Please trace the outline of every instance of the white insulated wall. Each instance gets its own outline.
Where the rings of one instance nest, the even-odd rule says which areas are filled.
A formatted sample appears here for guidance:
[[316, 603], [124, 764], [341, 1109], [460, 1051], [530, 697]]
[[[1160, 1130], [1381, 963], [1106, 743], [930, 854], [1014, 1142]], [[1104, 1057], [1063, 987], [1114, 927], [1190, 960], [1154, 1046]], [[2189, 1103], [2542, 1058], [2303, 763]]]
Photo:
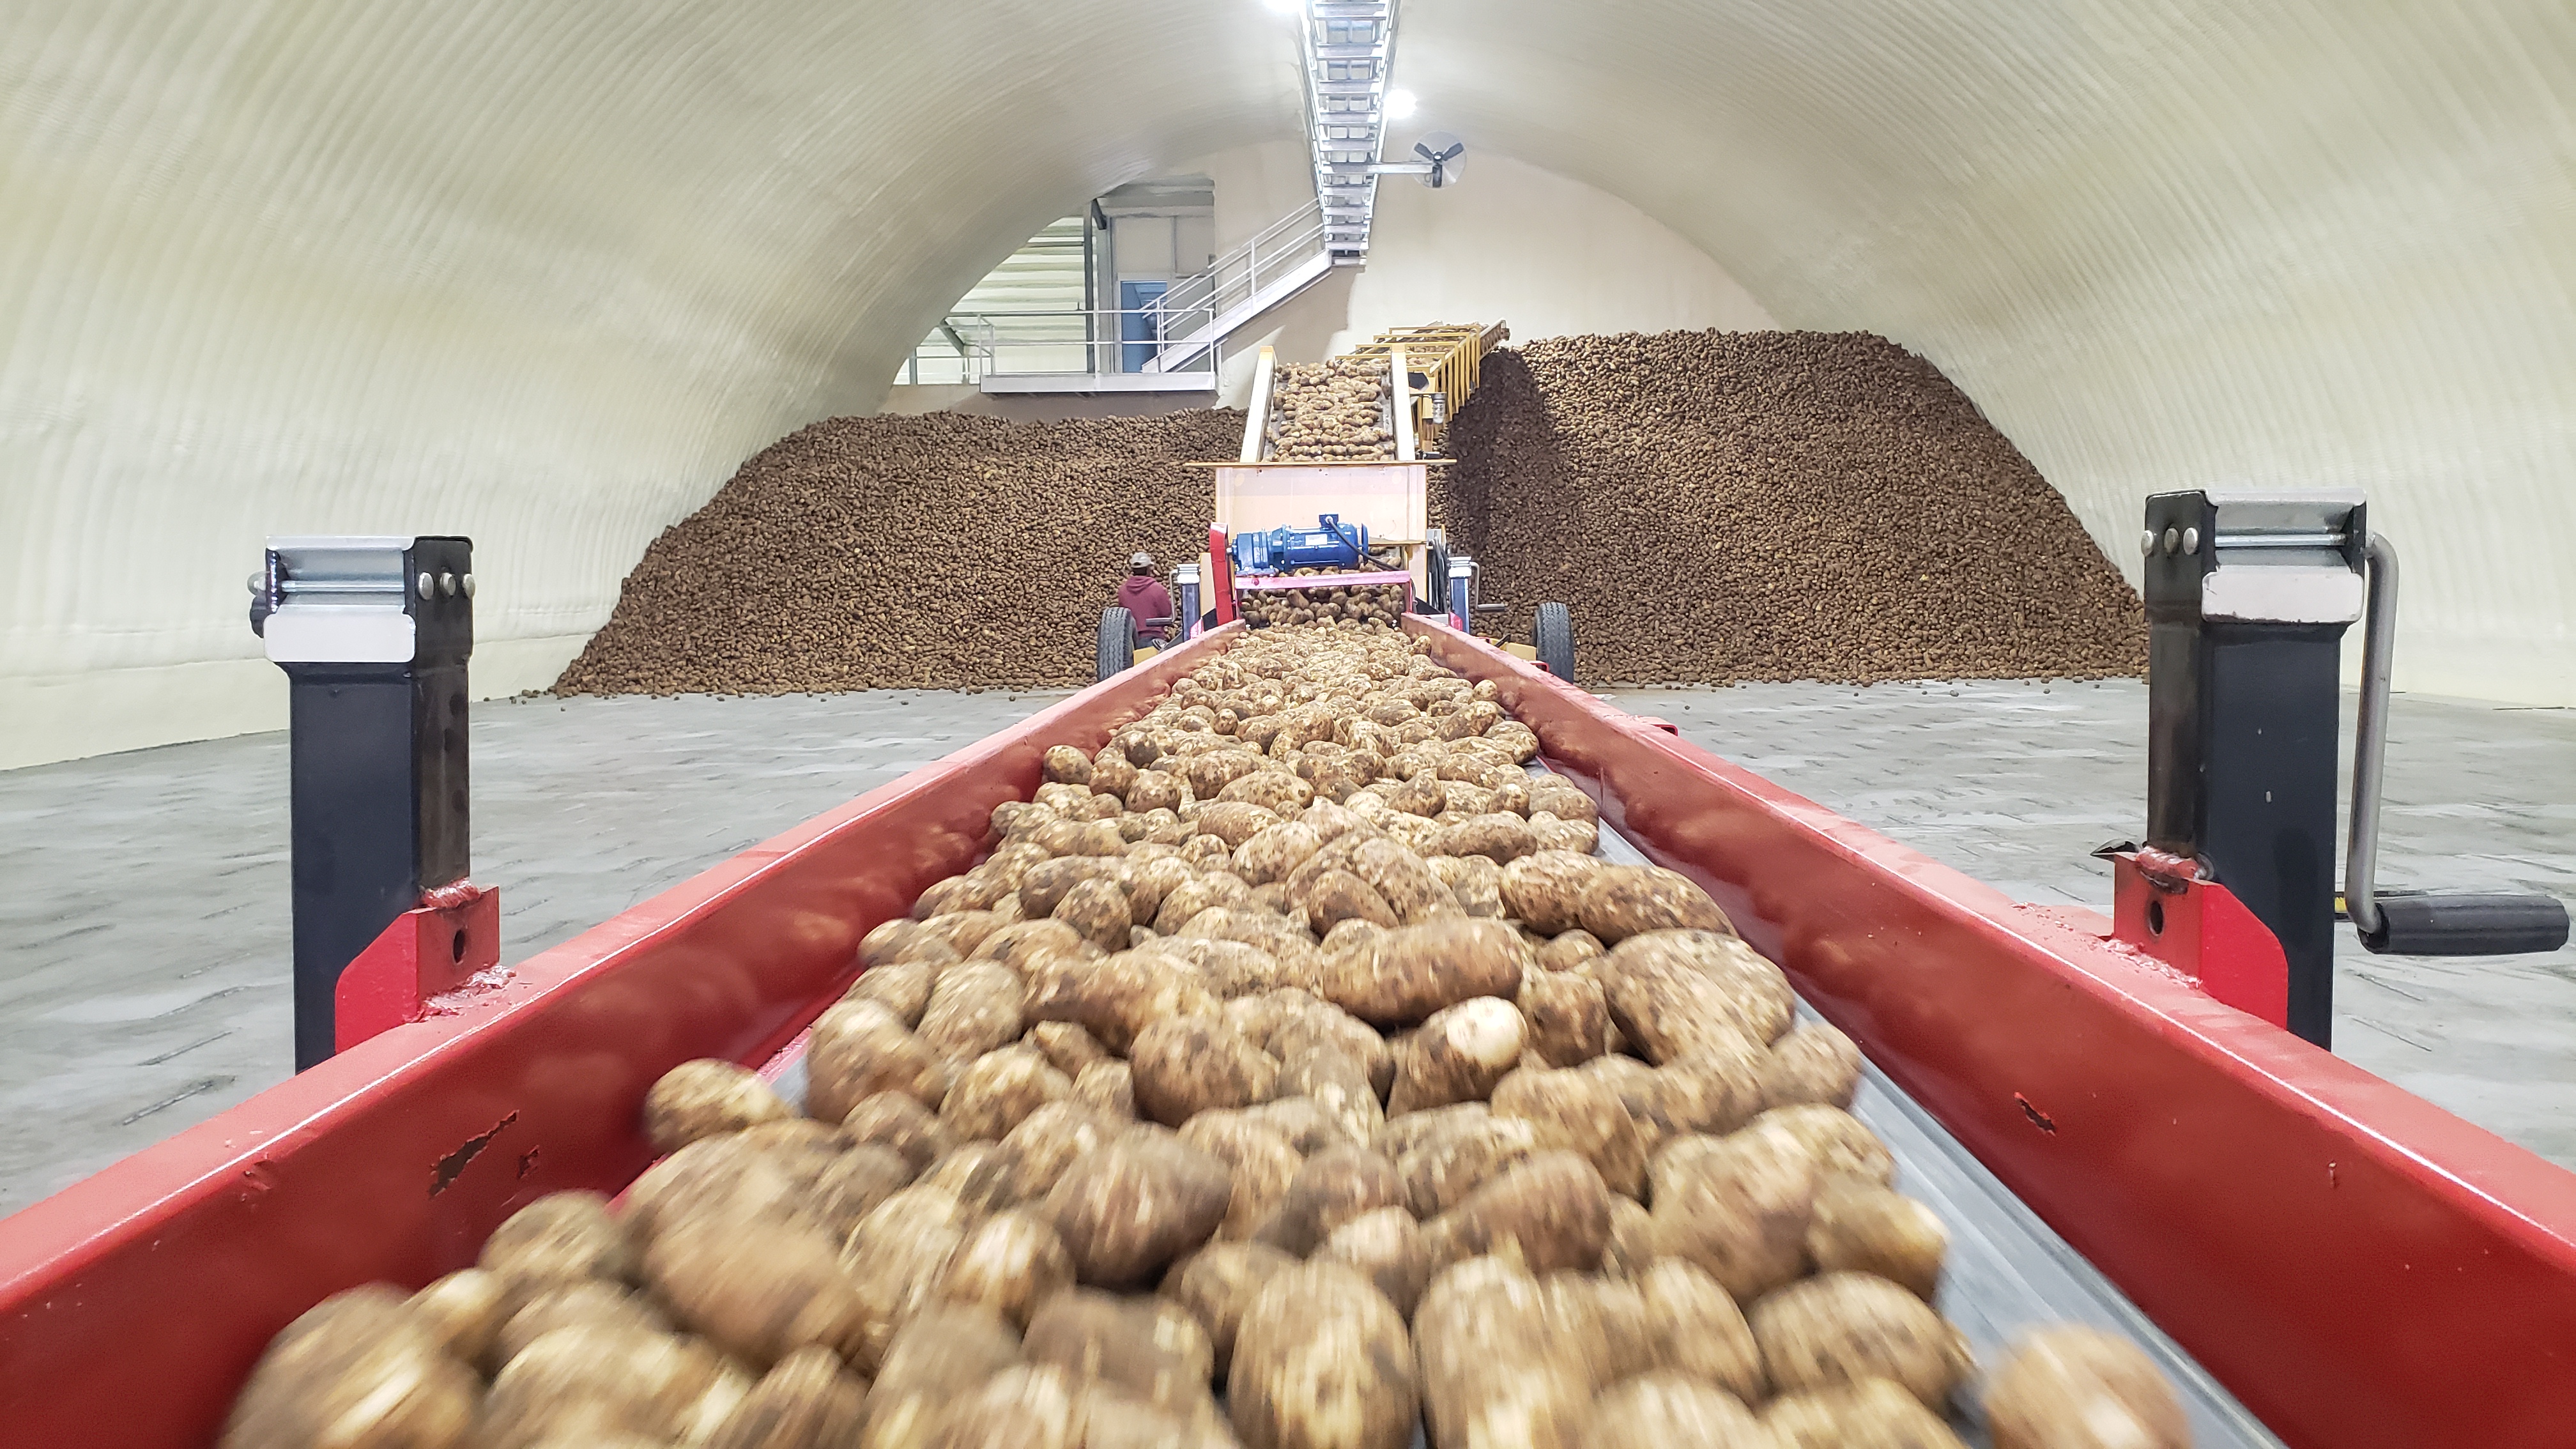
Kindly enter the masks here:
[[[1367, 266], [1336, 273], [1260, 320], [1230, 344], [1220, 400], [1239, 407], [1246, 401], [1259, 346], [1270, 345], [1287, 361], [1310, 361], [1345, 350], [1395, 326], [1431, 322], [1507, 322], [1514, 340], [1589, 333], [1686, 329], [1763, 330], [1776, 325], [1758, 301], [1707, 254], [1628, 202], [1583, 183], [1502, 155], [1477, 152], [1460, 184], [1435, 191], [1404, 175], [1382, 179]], [[1201, 158], [1190, 167], [1217, 180], [1218, 245], [1230, 248], [1312, 195], [1301, 144], [1274, 143]]]
[[[242, 581], [269, 531], [462, 529], [478, 539], [478, 683], [488, 692], [540, 683], [606, 613], [632, 560], [760, 445], [812, 418], [874, 406], [897, 362], [950, 301], [1039, 226], [1117, 184], [1296, 134], [1296, 77], [1282, 24], [1256, 0], [985, 0], [937, 7], [887, 0], [18, 0], [0, 11], [0, 765], [275, 725], [283, 692], [244, 626]], [[1432, 231], [1519, 194], [1633, 208], [1750, 295], [1694, 281], [1669, 296], [1583, 265], [1583, 252], [1656, 234], [1624, 223], [1607, 237], [1532, 207], [1525, 256], [1398, 241], [1344, 296], [1330, 332], [1421, 318], [1410, 298], [1503, 313], [1527, 337], [1562, 316], [1767, 315], [1787, 327], [1875, 329], [1934, 358], [2031, 455], [2123, 565], [2146, 492], [2205, 483], [2363, 484], [2408, 563], [2401, 687], [2576, 704], [2576, 12], [2562, 0], [2062, 0], [1619, 0], [1406, 0], [1397, 80], [1423, 99], [1412, 133], [1455, 130], [1475, 159], [1455, 199], [1388, 183], [1390, 239], [1418, 202]], [[1561, 285], [1512, 281], [1562, 251]]]
[[1399, 79], [1423, 98], [1418, 124], [1477, 138], [1628, 199], [1722, 262], [1786, 327], [1876, 330], [1932, 358], [2028, 454], [2134, 582], [2143, 497], [2195, 486], [2362, 486], [2404, 562], [2398, 688], [2555, 705], [2576, 704], [2576, 8], [2561, 0], [2059, 0], [1630, 0], [1590, 7], [1545, 0], [1407, 0]]
[[953, 299], [1020, 241], [1091, 196], [1197, 150], [1295, 127], [1297, 72], [1273, 29], [1191, 0], [1130, 0], [1119, 12], [1193, 63], [1133, 68], [1133, 38], [1091, 8], [1024, 0], [949, 4], [643, 0], [15, 0], [0, 8], [0, 748], [0, 767], [283, 725], [285, 686], [247, 628], [245, 582], [267, 533], [461, 531], [477, 539], [477, 693], [543, 686], [608, 614], [621, 580], [659, 529], [692, 511], [751, 452], [813, 418], [873, 408], [898, 361]]

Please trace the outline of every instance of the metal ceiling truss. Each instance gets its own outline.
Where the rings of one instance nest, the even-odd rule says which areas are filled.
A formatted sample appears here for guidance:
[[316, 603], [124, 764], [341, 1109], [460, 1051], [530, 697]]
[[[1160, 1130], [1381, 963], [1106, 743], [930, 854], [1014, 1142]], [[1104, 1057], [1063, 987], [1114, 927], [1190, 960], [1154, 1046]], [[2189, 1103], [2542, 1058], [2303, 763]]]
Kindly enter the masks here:
[[1326, 245], [1336, 262], [1357, 263], [1365, 258], [1378, 182], [1373, 169], [1380, 161], [1386, 140], [1386, 101], [1395, 29], [1396, 0], [1307, 0], [1301, 7], [1309, 131], [1313, 152], [1317, 195], [1323, 211]]

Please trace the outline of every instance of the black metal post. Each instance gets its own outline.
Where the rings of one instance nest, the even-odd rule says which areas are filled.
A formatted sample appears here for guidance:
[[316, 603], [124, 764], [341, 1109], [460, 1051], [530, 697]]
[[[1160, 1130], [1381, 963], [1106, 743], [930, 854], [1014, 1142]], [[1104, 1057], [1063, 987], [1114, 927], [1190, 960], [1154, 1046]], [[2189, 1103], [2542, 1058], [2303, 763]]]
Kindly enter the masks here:
[[467, 663], [472, 647], [471, 541], [458, 536], [407, 539], [278, 539], [271, 542], [265, 595], [252, 610], [271, 657], [289, 676], [296, 1061], [300, 1072], [335, 1052], [335, 992], [343, 970], [428, 890], [464, 879], [469, 869], [470, 803], [467, 745]]
[[2146, 506], [2144, 592], [2150, 632], [2149, 846], [2198, 860], [2276, 935], [2288, 960], [2288, 1029], [2315, 1045], [2330, 1046], [2332, 1024], [2339, 658], [2342, 634], [2361, 615], [2364, 509], [2357, 493], [2229, 493], [2198, 491], [2153, 496]]

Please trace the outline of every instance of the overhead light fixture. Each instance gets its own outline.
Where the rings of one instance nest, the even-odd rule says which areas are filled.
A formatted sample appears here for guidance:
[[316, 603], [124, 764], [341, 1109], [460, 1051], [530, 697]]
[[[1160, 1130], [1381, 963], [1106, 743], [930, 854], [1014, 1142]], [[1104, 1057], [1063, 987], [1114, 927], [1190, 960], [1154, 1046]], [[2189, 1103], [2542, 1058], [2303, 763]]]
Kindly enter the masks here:
[[1408, 90], [1392, 89], [1386, 92], [1384, 100], [1385, 114], [1390, 120], [1403, 120], [1412, 116], [1417, 108], [1417, 98]]

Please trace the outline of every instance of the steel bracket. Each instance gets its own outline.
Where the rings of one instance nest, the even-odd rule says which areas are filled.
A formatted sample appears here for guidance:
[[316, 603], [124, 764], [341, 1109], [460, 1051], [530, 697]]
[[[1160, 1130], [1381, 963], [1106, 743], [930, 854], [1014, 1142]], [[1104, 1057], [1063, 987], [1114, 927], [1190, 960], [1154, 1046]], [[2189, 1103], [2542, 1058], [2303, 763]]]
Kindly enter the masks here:
[[2223, 884], [2200, 876], [2152, 875], [2141, 864], [2139, 851], [2117, 851], [2109, 855], [2114, 867], [2113, 937], [2193, 978], [2213, 998], [2286, 1030], [2288, 1022], [2289, 964], [2277, 936]]
[[497, 965], [499, 957], [499, 888], [459, 883], [426, 893], [422, 904], [401, 914], [349, 964], [337, 980], [334, 995], [334, 1052], [344, 1051], [391, 1028], [424, 1019], [431, 999], [465, 988], [476, 975]]

